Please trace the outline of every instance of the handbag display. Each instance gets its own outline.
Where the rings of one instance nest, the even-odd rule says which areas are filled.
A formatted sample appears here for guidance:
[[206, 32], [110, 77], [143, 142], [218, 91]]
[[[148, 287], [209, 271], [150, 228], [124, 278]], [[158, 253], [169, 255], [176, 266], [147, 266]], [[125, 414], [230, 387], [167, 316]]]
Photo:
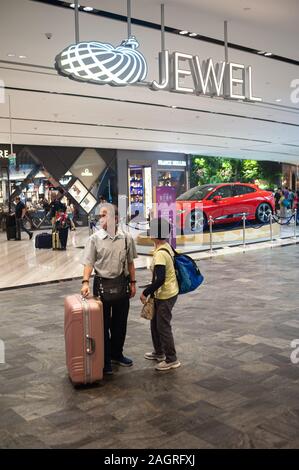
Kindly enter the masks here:
[[148, 320], [152, 320], [154, 316], [155, 311], [154, 302], [154, 298], [152, 297], [150, 297], [143, 306], [140, 316]]

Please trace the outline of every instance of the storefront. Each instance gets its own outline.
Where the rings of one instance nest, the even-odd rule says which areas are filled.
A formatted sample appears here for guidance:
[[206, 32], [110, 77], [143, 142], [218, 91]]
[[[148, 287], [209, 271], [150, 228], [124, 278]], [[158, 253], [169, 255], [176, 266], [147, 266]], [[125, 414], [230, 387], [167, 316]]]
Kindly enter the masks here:
[[175, 187], [178, 196], [187, 190], [189, 186], [188, 169], [188, 157], [184, 154], [139, 151], [117, 150], [118, 184], [118, 191], [119, 195], [126, 196], [128, 201], [128, 215], [130, 218], [140, 216], [147, 218], [152, 207], [152, 203], [154, 199], [154, 188], [157, 186], [166, 186]]
[[[0, 213], [7, 213], [9, 209], [8, 204], [9, 195], [12, 202], [18, 194], [26, 204], [29, 221], [33, 228], [41, 228], [41, 221], [45, 222], [45, 216], [52, 198], [52, 191], [60, 187], [64, 187], [66, 195], [64, 199], [65, 204], [69, 200], [74, 206], [77, 225], [86, 225], [88, 217], [92, 215], [96, 208], [100, 196], [104, 197], [108, 202], [117, 202], [116, 154], [115, 150], [97, 149], [89, 149], [65, 147], [29, 146], [15, 145], [14, 150], [16, 157], [15, 163], [9, 165], [8, 170], [1, 164], [0, 185]], [[7, 155], [3, 153], [2, 163], [8, 164]], [[10, 151], [4, 146], [0, 146], [1, 151]]]
[[[127, 197], [128, 218], [139, 216], [148, 218], [154, 198], [154, 188], [161, 186], [175, 187], [177, 197], [189, 188], [188, 167], [188, 156], [184, 154], [138, 151], [133, 151], [98, 149], [87, 149], [71, 147], [25, 146], [17, 145], [13, 147], [16, 154], [15, 164], [9, 166], [10, 190], [11, 201], [20, 194], [34, 220], [37, 212], [41, 219], [41, 213], [51, 201], [51, 192], [61, 185], [66, 190], [66, 196], [75, 207], [77, 225], [86, 225], [88, 216], [92, 216], [96, 209], [100, 196], [111, 203], [117, 203], [119, 194]], [[8, 211], [8, 186], [7, 171], [2, 170], [1, 176], [0, 199], [0, 207], [3, 213]], [[9, 145], [6, 149], [1, 149], [9, 151]]]

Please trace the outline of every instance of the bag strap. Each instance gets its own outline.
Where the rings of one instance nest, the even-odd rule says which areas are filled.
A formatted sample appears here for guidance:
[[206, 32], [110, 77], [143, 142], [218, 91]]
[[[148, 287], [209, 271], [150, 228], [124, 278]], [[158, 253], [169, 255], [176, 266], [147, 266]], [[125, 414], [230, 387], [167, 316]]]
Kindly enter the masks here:
[[128, 250], [128, 246], [126, 234], [124, 232], [125, 244], [125, 250], [126, 254], [123, 266], [123, 272], [125, 272], [126, 262], [127, 262]]
[[[190, 256], [186, 255], [183, 255], [188, 258], [198, 272], [200, 273], [200, 270], [196, 263]], [[175, 268], [175, 266], [174, 259], [170, 254], [168, 250], [164, 248], [162, 248], [158, 251], [165, 251], [170, 255], [173, 262]], [[176, 252], [177, 251], [172, 248], [175, 255], [180, 255]]]
[[[125, 248], [126, 254], [125, 259], [123, 265], [123, 269], [122, 273], [125, 273], [125, 269], [127, 258], [128, 253], [128, 249], [127, 246], [128, 246], [126, 234], [124, 233], [125, 244]], [[97, 273], [94, 275], [100, 279], [102, 279]]]
[[[166, 248], [161, 248], [157, 251], [164, 251], [168, 253], [172, 260], [172, 261], [174, 265], [174, 259]], [[172, 248], [175, 254], [177, 254], [177, 252]]]

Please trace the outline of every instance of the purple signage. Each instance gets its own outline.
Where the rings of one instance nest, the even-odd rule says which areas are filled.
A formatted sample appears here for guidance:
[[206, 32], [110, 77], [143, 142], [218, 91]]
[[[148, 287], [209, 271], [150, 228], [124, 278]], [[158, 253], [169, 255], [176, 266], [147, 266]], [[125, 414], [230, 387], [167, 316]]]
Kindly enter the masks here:
[[176, 248], [176, 188], [172, 187], [160, 186], [162, 187], [156, 187], [156, 216], [163, 218], [169, 221], [172, 227], [171, 233], [169, 238], [169, 242], [173, 248]]

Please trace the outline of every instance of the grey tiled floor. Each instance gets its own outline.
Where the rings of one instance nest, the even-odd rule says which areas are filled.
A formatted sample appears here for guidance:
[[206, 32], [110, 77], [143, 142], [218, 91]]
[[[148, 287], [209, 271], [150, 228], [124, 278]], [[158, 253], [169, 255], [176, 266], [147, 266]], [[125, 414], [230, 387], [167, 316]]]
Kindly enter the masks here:
[[[0, 338], [6, 342], [6, 364], [0, 366], [0, 448], [270, 448], [299, 447], [299, 366], [290, 362], [291, 340], [299, 338], [298, 293], [298, 278], [299, 258], [298, 245], [200, 261], [200, 265], [206, 278], [204, 285], [196, 292], [180, 297], [174, 311], [173, 327], [178, 355], [182, 363], [182, 368], [162, 373], [155, 372], [152, 363], [143, 359], [144, 352], [151, 350], [149, 324], [139, 317], [140, 307], [138, 297], [132, 301], [125, 352], [135, 360], [133, 368], [115, 368], [115, 374], [97, 385], [79, 390], [74, 390], [68, 379], [65, 367], [63, 325], [63, 297], [79, 290], [80, 283], [75, 281], [4, 292], [0, 292]], [[143, 285], [149, 278], [149, 271], [138, 271], [138, 282]]]

